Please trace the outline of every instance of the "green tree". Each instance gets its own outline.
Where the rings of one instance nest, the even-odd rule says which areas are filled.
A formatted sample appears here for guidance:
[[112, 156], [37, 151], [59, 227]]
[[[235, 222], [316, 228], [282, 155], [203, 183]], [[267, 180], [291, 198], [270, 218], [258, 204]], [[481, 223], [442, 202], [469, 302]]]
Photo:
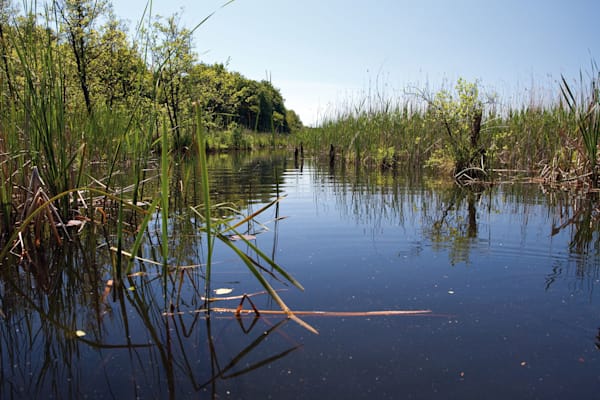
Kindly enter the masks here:
[[285, 116], [287, 125], [291, 133], [299, 132], [299, 131], [303, 129], [303, 124], [299, 116], [294, 110], [288, 109]]
[[143, 60], [138, 53], [135, 47], [129, 44], [126, 31], [121, 22], [110, 11], [108, 20], [104, 26], [98, 44], [98, 56], [91, 62], [91, 67], [96, 72], [96, 80], [98, 100], [102, 101], [109, 109], [119, 103], [124, 103], [131, 108], [136, 100], [131, 97], [140, 94], [138, 87], [142, 77], [146, 74], [147, 70]]
[[5, 80], [9, 94], [9, 98], [14, 101], [16, 98], [15, 88], [13, 82], [14, 78], [10, 66], [10, 61], [12, 51], [9, 42], [9, 37], [11, 34], [11, 29], [9, 21], [9, 17], [17, 12], [16, 11], [12, 4], [12, 1], [8, 0], [2, 0], [0, 3], [0, 56], [2, 59], [2, 69], [5, 76]]
[[200, 103], [206, 114], [209, 116], [212, 126], [217, 128], [226, 129], [230, 121], [238, 120], [238, 114], [243, 94], [238, 91], [238, 81], [242, 78], [240, 74], [228, 72], [223, 64], [205, 65], [207, 64], [199, 64], [194, 67], [191, 77], [194, 91], [199, 97], [195, 100]]
[[158, 98], [166, 108], [171, 128], [175, 135], [176, 146], [180, 144], [182, 133], [182, 111], [184, 107], [184, 101], [190, 102], [189, 88], [184, 81], [189, 75], [196, 60], [196, 57], [192, 50], [192, 38], [190, 30], [180, 27], [177, 14], [165, 19], [159, 18], [154, 25], [154, 36], [152, 52], [156, 85], [159, 90]]
[[84, 99], [87, 112], [91, 114], [93, 110], [90, 80], [89, 81], [90, 74], [89, 67], [92, 61], [96, 58], [98, 53], [96, 45], [98, 38], [97, 25], [102, 17], [106, 15], [110, 7], [109, 3], [105, 0], [54, 0], [54, 6], [62, 20], [62, 26], [73, 54], [77, 69], [77, 74], [79, 82]]
[[483, 103], [480, 98], [478, 84], [468, 82], [460, 77], [457, 82], [454, 93], [446, 90], [439, 91], [433, 99], [427, 99], [432, 116], [446, 134], [446, 146], [444, 151], [449, 153], [453, 160], [455, 177], [470, 170], [472, 175], [485, 174], [485, 159], [484, 149], [480, 146], [481, 136], [481, 129], [483, 114]]
[[286, 110], [284, 104], [283, 98], [279, 90], [274, 87], [269, 81], [264, 80], [259, 82], [257, 95], [258, 97], [259, 112], [258, 112], [256, 128], [257, 130], [267, 132], [273, 130], [280, 132], [289, 132], [285, 118]]

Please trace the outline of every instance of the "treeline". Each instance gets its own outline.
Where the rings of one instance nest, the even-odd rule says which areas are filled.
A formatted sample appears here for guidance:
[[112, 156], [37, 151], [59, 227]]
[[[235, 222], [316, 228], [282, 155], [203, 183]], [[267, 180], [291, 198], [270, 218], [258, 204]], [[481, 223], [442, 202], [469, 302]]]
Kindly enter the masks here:
[[200, 106], [207, 126], [215, 130], [228, 129], [234, 121], [238, 126], [254, 131], [288, 133], [301, 128], [302, 124], [297, 114], [285, 108], [284, 100], [279, 90], [269, 80], [253, 81], [236, 72], [229, 72], [224, 64], [207, 65], [201, 62], [193, 49], [192, 37], [194, 30], [180, 26], [177, 16], [147, 18], [132, 35], [114, 13], [108, 0], [54, 0], [42, 8], [19, 8], [10, 1], [1, 1], [0, 6], [0, 88], [2, 96], [2, 113], [8, 113], [15, 104], [26, 109], [25, 99], [28, 90], [56, 84], [43, 79], [59, 79], [67, 115], [90, 116], [110, 112], [121, 112], [148, 115], [159, 107], [165, 112], [176, 139], [181, 140], [195, 104]]

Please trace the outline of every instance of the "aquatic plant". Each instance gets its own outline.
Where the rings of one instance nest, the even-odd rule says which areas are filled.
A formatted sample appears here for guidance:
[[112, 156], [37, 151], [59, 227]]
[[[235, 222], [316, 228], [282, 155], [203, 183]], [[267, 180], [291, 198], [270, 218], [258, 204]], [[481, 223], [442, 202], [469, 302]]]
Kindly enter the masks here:
[[[288, 282], [302, 290], [303, 286], [255, 245], [245, 236], [237, 231], [238, 227], [253, 219], [265, 210], [278, 202], [277, 199], [258, 211], [235, 223], [226, 219], [213, 219], [214, 212], [211, 203], [208, 171], [206, 157], [206, 139], [200, 110], [196, 108], [196, 135], [198, 147], [198, 156], [201, 172], [200, 183], [203, 202], [201, 214], [196, 206], [191, 208], [204, 222], [202, 230], [206, 235], [206, 255], [205, 298], [209, 298], [211, 293], [212, 261], [215, 240], [219, 240], [228, 247], [241, 259], [252, 274], [281, 308], [288, 318], [293, 320], [313, 333], [318, 333], [315, 329], [297, 317], [285, 303], [269, 282], [265, 279], [260, 261], [265, 262], [277, 273]], [[228, 232], [235, 235], [243, 244], [251, 249], [258, 257], [258, 261], [251, 258], [237, 247], [226, 235]]]
[[[0, 143], [4, 151], [0, 166], [0, 212], [4, 229], [0, 253], [0, 264], [22, 265], [31, 261], [29, 256], [61, 248], [65, 242], [78, 240], [79, 234], [72, 235], [66, 227], [78, 226], [81, 230], [101, 228], [105, 236], [97, 238], [110, 253], [112, 281], [119, 288], [133, 268], [155, 218], [160, 221], [159, 251], [165, 290], [172, 268], [169, 248], [172, 235], [170, 227], [175, 216], [170, 210], [172, 187], [181, 183], [172, 179], [171, 172], [174, 158], [179, 156], [183, 138], [190, 137], [189, 148], [196, 148], [201, 174], [198, 184], [202, 195], [202, 204], [187, 211], [199, 220], [198, 230], [206, 240], [205, 298], [209, 298], [212, 276], [214, 244], [219, 242], [234, 252], [290, 319], [315, 332], [313, 328], [295, 316], [263, 274], [275, 276], [301, 289], [300, 283], [238, 231], [240, 225], [257, 217], [256, 212], [236, 223], [219, 212], [220, 205], [211, 201], [207, 163], [207, 138], [204, 128], [203, 111], [197, 105], [185, 115], [178, 98], [165, 98], [165, 92], [171, 88], [169, 80], [186, 69], [172, 64], [173, 50], [192, 51], [177, 37], [154, 50], [167, 49], [162, 58], [156, 57], [152, 75], [146, 69], [133, 79], [124, 102], [118, 105], [114, 96], [104, 106], [94, 92], [93, 74], [78, 75], [75, 64], [59, 61], [68, 53], [57, 37], [64, 27], [39, 26], [35, 10], [30, 10], [27, 19], [10, 31], [9, 44], [16, 57], [4, 57], [7, 68], [1, 71], [7, 79], [19, 76], [22, 85], [10, 87], [16, 99], [9, 113], [0, 113], [1, 124], [18, 128], [0, 131]], [[232, 144], [237, 147], [243, 146], [244, 132], [231, 125]], [[229, 235], [238, 235], [242, 244], [257, 257], [253, 258], [230, 240]], [[262, 139], [271, 146], [278, 144], [276, 131], [272, 129]], [[54, 14], [60, 11], [49, 6], [42, 21], [59, 21]], [[118, 168], [132, 166], [133, 173], [124, 180]], [[94, 169], [90, 161], [106, 163], [106, 170]], [[271, 117], [282, 123], [284, 114], [272, 112]], [[73, 82], [79, 82], [85, 94], [73, 89]], [[121, 107], [128, 102], [132, 106], [127, 114]], [[27, 181], [31, 184], [21, 184], [17, 194], [14, 183]], [[22, 163], [15, 172], [10, 167], [16, 162]], [[86, 100], [78, 104], [70, 99], [80, 97]], [[154, 179], [145, 177], [149, 171], [155, 171]], [[191, 33], [208, 19], [210, 15], [193, 28]], [[92, 33], [81, 40], [95, 40]], [[140, 24], [140, 32], [149, 27]], [[154, 151], [161, 153], [157, 161]], [[47, 268], [42, 263], [35, 268]], [[33, 160], [28, 164], [22, 162], [27, 159]], [[74, 76], [80, 80], [69, 81]], [[5, 136], [17, 132], [14, 137]]]
[[458, 79], [455, 87], [456, 99], [450, 91], [444, 90], [439, 91], [432, 99], [425, 97], [428, 103], [433, 118], [446, 134], [445, 145], [439, 150], [448, 152], [454, 164], [453, 173], [456, 180], [471, 175], [480, 178], [486, 175], [485, 149], [481, 147], [481, 129], [483, 121], [483, 102], [480, 98], [478, 83], [468, 82], [463, 79]]
[[580, 77], [581, 85], [579, 100], [576, 96], [564, 76], [562, 76], [561, 83], [561, 91], [564, 99], [575, 118], [577, 126], [577, 132], [581, 135], [581, 139], [583, 143], [583, 148], [580, 152], [585, 158], [588, 172], [591, 176], [591, 182], [595, 188], [598, 184], [597, 158], [598, 148], [598, 142], [600, 138], [600, 73], [595, 63], [592, 63], [592, 75], [589, 84], [588, 90], [585, 89], [582, 76]]

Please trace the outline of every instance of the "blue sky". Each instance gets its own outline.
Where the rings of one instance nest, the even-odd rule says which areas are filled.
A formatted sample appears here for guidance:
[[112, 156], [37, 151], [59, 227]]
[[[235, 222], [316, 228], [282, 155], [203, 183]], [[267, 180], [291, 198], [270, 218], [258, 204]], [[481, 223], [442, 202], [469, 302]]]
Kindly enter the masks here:
[[[201, 61], [228, 63], [229, 68], [251, 79], [265, 79], [268, 75], [286, 100], [286, 106], [298, 112], [305, 124], [314, 124], [341, 104], [346, 104], [369, 90], [378, 90], [389, 97], [398, 97], [409, 87], [436, 89], [451, 84], [459, 77], [479, 81], [485, 90], [497, 92], [502, 101], [546, 100], [559, 92], [557, 82], [562, 74], [571, 79], [577, 78], [580, 71], [589, 72], [592, 58], [600, 62], [600, 0], [545, 1], [509, 0], [496, 1], [474, 0], [368, 0], [237, 0], [223, 8], [224, 0], [153, 0], [153, 13], [165, 16], [180, 12], [182, 24], [191, 28], [212, 12], [217, 11], [195, 34], [194, 45]], [[135, 23], [139, 20], [147, 0], [113, 0], [116, 16]]]

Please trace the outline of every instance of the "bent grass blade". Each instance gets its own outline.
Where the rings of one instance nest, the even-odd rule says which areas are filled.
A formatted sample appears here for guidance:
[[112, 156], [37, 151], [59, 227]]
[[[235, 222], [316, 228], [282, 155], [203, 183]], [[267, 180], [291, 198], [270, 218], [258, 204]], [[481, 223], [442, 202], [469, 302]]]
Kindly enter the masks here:
[[[0, 252], [0, 266], [12, 248], [12, 244], [16, 241], [17, 237], [25, 231], [36, 216], [42, 212], [46, 212], [47, 208], [56, 201], [72, 193], [83, 191], [89, 191], [110, 198], [115, 201], [120, 201], [119, 197], [96, 188], [83, 187], [79, 188], [75, 188], [64, 191], [48, 199], [44, 202], [40, 204], [21, 221], [18, 229], [15, 229]], [[124, 204], [124, 206], [143, 214], [148, 213], [144, 209], [133, 204]]]
[[[266, 262], [276, 271], [283, 277], [299, 289], [304, 291], [304, 287], [294, 278], [268, 256], [263, 252], [254, 244], [250, 241], [245, 238], [236, 230], [232, 226], [224, 230], [227, 231], [231, 231], [240, 238], [238, 241], [246, 245], [253, 251], [262, 259]], [[219, 235], [219, 237], [223, 242], [227, 242], [228, 246], [237, 248], [231, 242], [228, 237], [222, 236], [224, 235]]]
[[[318, 334], [317, 330], [309, 324], [297, 317], [285, 303], [275, 290], [263, 276], [255, 266], [248, 256], [248, 255], [241, 251], [238, 247], [225, 237], [219, 234], [219, 239], [233, 250], [237, 255], [246, 265], [250, 271], [278, 305], [282, 309], [281, 313], [285, 314], [289, 318], [308, 330], [313, 333]], [[292, 283], [297, 281], [290, 277]], [[271, 264], [276, 265], [273, 261], [269, 260]], [[277, 266], [280, 270], [282, 269]], [[289, 276], [287, 273], [285, 275]]]

